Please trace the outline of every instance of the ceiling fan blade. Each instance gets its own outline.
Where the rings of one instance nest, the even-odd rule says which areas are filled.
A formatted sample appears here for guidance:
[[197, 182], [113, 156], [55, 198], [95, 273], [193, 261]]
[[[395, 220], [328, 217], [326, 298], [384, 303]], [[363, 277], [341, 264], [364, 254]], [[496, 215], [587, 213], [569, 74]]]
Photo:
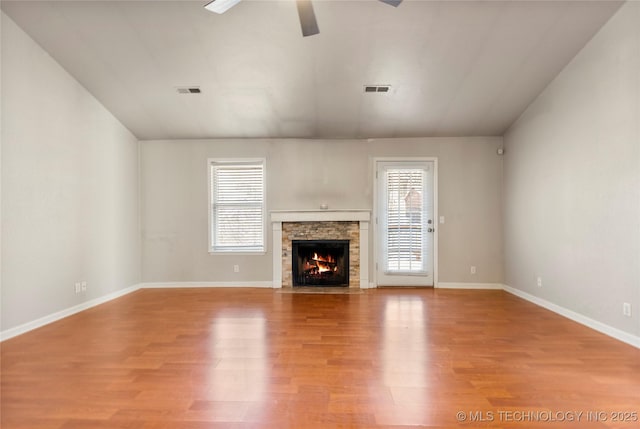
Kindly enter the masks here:
[[316, 19], [313, 7], [311, 0], [298, 0], [296, 1], [302, 33], [304, 37], [319, 34], [319, 30]]
[[403, 0], [378, 0], [384, 3], [392, 6], [395, 7], [399, 6], [400, 4]]
[[203, 7], [208, 10], [216, 13], [221, 14], [225, 12], [229, 9], [237, 4], [241, 0], [212, 0]]

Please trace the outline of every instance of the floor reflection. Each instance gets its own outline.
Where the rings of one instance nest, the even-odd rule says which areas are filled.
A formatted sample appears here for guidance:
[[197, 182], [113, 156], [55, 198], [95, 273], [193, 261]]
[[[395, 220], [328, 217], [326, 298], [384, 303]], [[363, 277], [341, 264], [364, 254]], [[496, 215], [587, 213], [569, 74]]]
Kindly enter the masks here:
[[267, 336], [267, 322], [265, 316], [261, 312], [248, 316], [245, 308], [240, 316], [235, 311], [222, 312], [212, 320], [212, 334], [211, 339], [212, 357], [216, 362], [215, 366], [209, 373], [209, 382], [208, 401], [213, 401], [210, 418], [218, 416], [226, 421], [241, 421], [244, 417], [250, 402], [261, 402], [267, 400], [267, 386], [269, 374]]
[[428, 396], [428, 343], [426, 325], [425, 305], [422, 297], [413, 295], [388, 296], [383, 308], [382, 347], [381, 351], [382, 381], [389, 388], [394, 401], [394, 406], [387, 408], [386, 412], [378, 416], [382, 420], [388, 420], [403, 424], [427, 424]]

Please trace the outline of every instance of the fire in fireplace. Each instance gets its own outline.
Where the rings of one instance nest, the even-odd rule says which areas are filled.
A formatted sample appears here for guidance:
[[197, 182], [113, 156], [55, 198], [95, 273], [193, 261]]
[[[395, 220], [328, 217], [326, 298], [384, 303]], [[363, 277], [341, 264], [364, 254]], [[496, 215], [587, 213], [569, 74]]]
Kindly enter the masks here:
[[349, 240], [292, 240], [292, 268], [293, 286], [349, 286]]

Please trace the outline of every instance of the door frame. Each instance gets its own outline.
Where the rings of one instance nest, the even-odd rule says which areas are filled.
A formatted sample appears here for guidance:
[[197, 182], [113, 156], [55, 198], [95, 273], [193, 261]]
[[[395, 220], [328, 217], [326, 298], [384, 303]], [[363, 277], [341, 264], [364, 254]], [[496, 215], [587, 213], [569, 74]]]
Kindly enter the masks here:
[[377, 280], [379, 259], [379, 247], [381, 239], [378, 226], [379, 209], [378, 202], [378, 181], [376, 176], [378, 169], [378, 163], [383, 162], [433, 162], [434, 169], [433, 174], [433, 223], [434, 227], [433, 240], [433, 288], [438, 288], [438, 239], [439, 235], [438, 194], [438, 157], [374, 157], [372, 169], [373, 191], [373, 215], [372, 219], [373, 229], [373, 264], [372, 287], [378, 288]]

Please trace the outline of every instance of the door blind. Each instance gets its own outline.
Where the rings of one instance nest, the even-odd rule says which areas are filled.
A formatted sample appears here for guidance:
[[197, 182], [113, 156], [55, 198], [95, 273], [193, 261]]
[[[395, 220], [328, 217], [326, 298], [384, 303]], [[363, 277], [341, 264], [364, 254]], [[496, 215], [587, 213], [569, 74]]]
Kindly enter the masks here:
[[264, 165], [263, 161], [253, 162], [220, 162], [214, 161], [210, 163], [211, 185], [211, 219], [212, 229], [211, 246], [213, 251], [264, 251]]
[[425, 250], [425, 205], [424, 200], [425, 170], [420, 168], [389, 168], [386, 172], [386, 244], [386, 272], [423, 273], [425, 270], [424, 262]]

